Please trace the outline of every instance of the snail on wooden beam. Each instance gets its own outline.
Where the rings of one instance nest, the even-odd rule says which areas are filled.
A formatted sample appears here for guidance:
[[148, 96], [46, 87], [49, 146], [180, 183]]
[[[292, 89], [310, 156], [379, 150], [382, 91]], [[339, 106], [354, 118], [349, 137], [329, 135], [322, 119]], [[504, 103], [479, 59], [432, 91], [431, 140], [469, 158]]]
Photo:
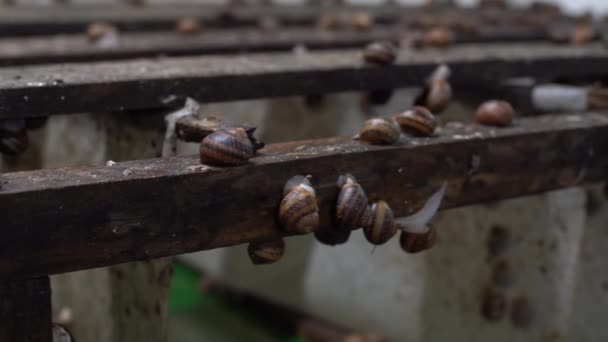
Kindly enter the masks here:
[[264, 144], [258, 142], [242, 128], [229, 128], [231, 129], [220, 130], [210, 134], [202, 140], [199, 151], [201, 163], [217, 166], [236, 166], [246, 164], [250, 158], [254, 155], [257, 150], [263, 148]]
[[437, 67], [427, 80], [422, 92], [418, 95], [414, 101], [415, 106], [422, 106], [426, 108], [431, 112], [435, 114], [438, 114], [442, 112], [447, 108], [452, 96], [452, 89], [449, 83], [449, 77], [451, 72], [448, 66], [444, 64]]
[[370, 215], [370, 209], [368, 203], [367, 195], [361, 186], [351, 174], [340, 175], [337, 185], [340, 190], [336, 206], [335, 218], [338, 229], [353, 230], [364, 227], [368, 222]]
[[367, 223], [363, 229], [366, 239], [371, 243], [375, 245], [381, 245], [385, 243], [393, 237], [397, 233], [397, 229], [393, 212], [389, 205], [384, 201], [379, 201], [372, 204], [370, 208], [370, 215]]
[[316, 194], [308, 178], [300, 175], [292, 177], [285, 185], [283, 192], [283, 197], [279, 207], [279, 220], [282, 228], [287, 232], [293, 234], [306, 234], [315, 231], [319, 226], [319, 215]]
[[513, 108], [508, 102], [500, 100], [491, 100], [483, 103], [477, 109], [475, 116], [475, 121], [481, 125], [498, 126], [510, 126], [516, 113]]
[[403, 132], [415, 136], [432, 136], [437, 126], [437, 121], [435, 117], [426, 107], [417, 106], [411, 109], [393, 116], [393, 120], [398, 124]]
[[359, 140], [368, 144], [381, 145], [389, 145], [398, 141], [400, 136], [399, 127], [391, 120], [380, 118], [371, 118], [373, 119], [366, 120], [359, 134]]
[[281, 238], [276, 238], [278, 239], [267, 241], [257, 242], [253, 242], [249, 243], [248, 248], [248, 254], [253, 264], [257, 265], [274, 263], [281, 259], [284, 254], [285, 246], [284, 240]]

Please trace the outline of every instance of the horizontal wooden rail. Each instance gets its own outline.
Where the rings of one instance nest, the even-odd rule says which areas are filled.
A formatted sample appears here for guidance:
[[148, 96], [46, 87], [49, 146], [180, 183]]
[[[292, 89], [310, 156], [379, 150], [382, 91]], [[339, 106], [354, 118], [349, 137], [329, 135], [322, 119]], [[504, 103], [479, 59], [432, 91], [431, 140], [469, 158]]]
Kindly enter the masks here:
[[449, 185], [442, 209], [499, 200], [604, 180], [608, 171], [608, 118], [602, 114], [586, 113], [518, 119], [513, 126], [501, 129], [454, 123], [444, 127], [432, 138], [403, 138], [395, 146], [376, 146], [364, 145], [347, 137], [275, 144], [264, 149], [244, 167], [216, 168], [199, 165], [198, 157], [182, 157], [126, 162], [104, 167], [83, 167], [0, 174], [0, 216], [2, 220], [0, 246], [0, 277], [31, 277], [223, 247], [281, 235], [276, 216], [284, 181], [296, 174], [310, 175], [318, 196], [322, 222], [329, 225], [337, 194], [336, 180], [341, 173], [352, 173], [360, 181], [371, 199], [385, 199], [398, 215], [406, 215], [416, 208], [446, 180]]
[[[204, 5], [152, 5], [140, 7], [97, 5], [74, 5], [70, 6], [28, 7], [24, 6], [3, 8], [0, 12], [0, 36], [46, 35], [61, 33], [81, 33], [92, 21], [106, 21], [125, 31], [144, 30], [165, 30], [174, 28], [176, 20], [185, 17], [193, 17], [202, 21], [206, 27], [223, 27], [256, 26], [262, 17], [275, 17], [284, 25], [293, 26], [311, 26], [315, 24], [322, 13], [330, 13], [347, 16], [357, 12], [365, 12], [374, 17], [376, 24], [390, 24], [404, 21], [418, 25], [422, 16], [431, 14], [436, 17], [438, 23], [447, 22], [441, 18], [448, 15], [454, 20], [454, 15], [470, 19], [474, 16], [481, 19], [485, 17], [496, 23], [508, 21], [516, 17], [535, 15], [523, 10], [494, 11], [471, 9], [461, 9], [448, 6], [420, 7], [385, 5], [379, 6], [298, 6], [280, 5], [264, 6], [260, 5], [248, 6]], [[553, 19], [568, 20], [572, 18], [556, 14]], [[45, 16], [39, 16], [39, 10], [44, 10]]]
[[454, 85], [493, 82], [509, 77], [529, 76], [552, 80], [557, 77], [605, 77], [608, 73], [608, 50], [599, 44], [575, 47], [536, 43], [522, 44], [503, 44], [459, 45], [446, 49], [431, 49], [419, 51], [403, 50], [395, 65], [381, 67], [366, 65], [362, 60], [360, 50], [331, 51], [296, 54], [255, 54], [244, 56], [177, 57], [129, 61], [4, 68], [0, 70], [0, 118], [37, 116], [61, 113], [74, 113], [156, 108], [164, 106], [168, 98], [192, 97], [202, 102], [214, 102], [295, 95], [319, 94], [344, 91], [386, 89], [420, 85], [439, 63], [448, 63], [452, 71], [451, 81]]
[[[273, 30], [249, 29], [215, 30], [192, 36], [181, 36], [172, 31], [149, 33], [120, 33], [115, 47], [101, 47], [89, 42], [83, 34], [48, 37], [28, 37], [0, 39], [0, 66], [5, 66], [112, 60], [140, 57], [173, 56], [183, 56], [205, 54], [224, 54], [248, 52], [285, 51], [301, 46], [311, 49], [359, 48], [370, 42], [378, 40], [400, 41], [405, 35], [405, 31], [376, 26], [373, 30], [362, 32], [352, 30], [326, 31], [298, 28], [280, 28]], [[497, 42], [523, 42], [549, 40], [547, 33], [543, 29], [512, 27], [486, 27], [477, 32], [455, 34], [454, 44]]]

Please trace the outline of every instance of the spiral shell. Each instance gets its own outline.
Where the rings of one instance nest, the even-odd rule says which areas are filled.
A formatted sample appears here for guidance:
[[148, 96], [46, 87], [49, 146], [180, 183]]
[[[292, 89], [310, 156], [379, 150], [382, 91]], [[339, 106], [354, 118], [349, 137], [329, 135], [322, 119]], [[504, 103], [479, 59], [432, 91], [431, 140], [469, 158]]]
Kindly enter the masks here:
[[371, 118], [373, 119], [366, 120], [362, 127], [359, 135], [359, 139], [364, 142], [371, 144], [381, 145], [386, 144], [393, 144], [399, 140], [400, 134], [398, 127], [390, 120], [382, 118]]
[[353, 230], [361, 228], [367, 224], [369, 219], [370, 211], [366, 194], [361, 185], [356, 182], [355, 178], [351, 175], [342, 175], [337, 182], [341, 190], [337, 201], [336, 212], [336, 222], [339, 229], [346, 229]]
[[424, 41], [426, 46], [431, 47], [436, 47], [443, 48], [447, 47], [452, 44], [454, 40], [454, 36], [452, 32], [448, 29], [443, 27], [435, 27], [430, 30], [425, 34]]
[[429, 136], [433, 134], [437, 126], [437, 122], [435, 116], [426, 108], [421, 106], [417, 106], [412, 109], [396, 115], [393, 118], [401, 128], [402, 131], [416, 136]]
[[497, 100], [491, 100], [483, 103], [479, 106], [476, 112], [475, 118], [476, 122], [483, 125], [500, 126], [507, 126], [511, 124], [515, 114], [513, 107], [509, 103], [505, 101]]
[[315, 191], [306, 177], [300, 176], [295, 176], [286, 183], [284, 190], [284, 196], [279, 207], [279, 217], [280, 223], [284, 230], [293, 234], [306, 234], [315, 231], [319, 225], [319, 215]]
[[243, 128], [234, 128], [232, 129], [216, 131], [203, 139], [200, 145], [200, 157], [201, 163], [206, 164], [222, 166], [233, 166], [245, 164], [254, 155], [254, 148], [246, 132]]
[[364, 60], [368, 63], [374, 64], [385, 65], [391, 64], [395, 61], [397, 54], [397, 50], [394, 44], [388, 41], [380, 41], [371, 43], [364, 48], [363, 52], [363, 56]]
[[367, 31], [371, 29], [374, 23], [374, 19], [373, 18], [369, 13], [365, 12], [357, 12], [352, 15], [351, 20], [351, 24], [354, 29], [360, 31]]
[[186, 17], [180, 19], [176, 24], [175, 29], [178, 35], [192, 35], [200, 33], [202, 29], [200, 22], [195, 18], [190, 17]]
[[285, 246], [284, 240], [280, 238], [274, 240], [259, 242], [251, 242], [248, 246], [248, 254], [253, 264], [266, 264], [273, 263], [281, 259], [284, 254]]
[[364, 228], [364, 235], [369, 242], [375, 245], [381, 245], [385, 243], [389, 240], [396, 234], [397, 230], [395, 223], [393, 212], [389, 205], [384, 201], [379, 201], [372, 204], [370, 210], [370, 215], [368, 223]]
[[402, 231], [400, 237], [400, 245], [402, 249], [408, 253], [417, 253], [432, 248], [436, 244], [437, 240], [437, 232], [433, 225], [429, 225], [428, 231], [423, 233], [413, 233], [405, 231]]

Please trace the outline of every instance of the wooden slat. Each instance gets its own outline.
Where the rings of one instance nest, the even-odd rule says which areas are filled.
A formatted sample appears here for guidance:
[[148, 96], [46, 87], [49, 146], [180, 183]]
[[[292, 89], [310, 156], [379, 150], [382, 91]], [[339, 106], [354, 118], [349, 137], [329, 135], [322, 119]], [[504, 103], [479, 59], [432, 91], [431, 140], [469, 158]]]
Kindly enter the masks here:
[[585, 113], [520, 119], [511, 127], [500, 129], [459, 124], [448, 125], [434, 138], [402, 138], [399, 144], [392, 146], [375, 146], [363, 145], [349, 138], [335, 138], [270, 145], [246, 166], [230, 168], [201, 167], [197, 157], [181, 157], [119, 163], [109, 167], [85, 167], [4, 174], [0, 176], [0, 213], [3, 237], [0, 241], [0, 276], [5, 277], [36, 276], [216, 248], [275, 237], [281, 233], [277, 225], [276, 214], [284, 181], [296, 174], [310, 174], [318, 195], [322, 222], [328, 225], [337, 194], [336, 180], [341, 173], [352, 173], [359, 179], [371, 199], [385, 199], [398, 216], [405, 215], [416, 208], [446, 180], [449, 185], [443, 209], [503, 199], [604, 180], [608, 170], [608, 120], [604, 115]]
[[[71, 6], [31, 7], [15, 7], [3, 8], [0, 12], [0, 36], [45, 35], [63, 33], [81, 33], [93, 21], [104, 21], [112, 24], [123, 30], [165, 30], [174, 28], [176, 20], [185, 17], [199, 18], [207, 27], [233, 27], [257, 25], [260, 18], [271, 16], [279, 19], [283, 25], [294, 26], [313, 26], [321, 13], [332, 13], [347, 17], [356, 12], [366, 12], [374, 17], [376, 23], [383, 24], [395, 23], [403, 19], [416, 25], [421, 16], [431, 14], [440, 20], [439, 16], [449, 16], [453, 19], [455, 15], [470, 19], [474, 16], [483, 17], [484, 13], [489, 13], [495, 22], [503, 21], [531, 14], [521, 10], [513, 10], [498, 12], [469, 9], [459, 9], [447, 6], [429, 8], [386, 5], [380, 6], [326, 6], [320, 7], [295, 5], [297, 6], [263, 6], [259, 5], [249, 6], [197, 5], [173, 5], [169, 6], [153, 5], [140, 7], [96, 5], [75, 5]], [[39, 15], [39, 10], [44, 10], [44, 16]]]
[[31, 67], [0, 68], [0, 118], [21, 117], [67, 113], [100, 112], [163, 107], [168, 97], [191, 97], [203, 102], [213, 102], [295, 95], [317, 94], [342, 91], [386, 89], [420, 85], [438, 63], [448, 63], [452, 71], [451, 82], [455, 85], [484, 83], [517, 76], [529, 76], [552, 80], [557, 77], [591, 77], [600, 78], [608, 75], [608, 51], [598, 43], [576, 48], [537, 43], [533, 44], [508, 44], [460, 45], [445, 49], [432, 49], [420, 51], [403, 50], [396, 64], [384, 67], [370, 66], [363, 63], [360, 51], [334, 51], [297, 54], [254, 54], [246, 56], [215, 56], [180, 58], [168, 58], [115, 62], [94, 63], [85, 65], [71, 64]]
[[40, 278], [21, 280], [16, 280], [0, 281], [0, 341], [23, 342], [53, 342], [51, 319], [51, 293], [49, 277], [45, 276]]
[[[100, 47], [87, 41], [84, 35], [69, 35], [46, 37], [0, 39], [0, 66], [6, 66], [112, 60], [139, 57], [174, 56], [183, 56], [203, 54], [223, 54], [249, 52], [280, 51], [290, 50], [297, 46], [304, 46], [309, 49], [330, 49], [362, 47], [367, 43], [378, 40], [390, 40], [397, 41], [404, 32], [386, 27], [378, 27], [370, 31], [361, 32], [349, 30], [333, 31], [323, 31], [311, 29], [281, 28], [270, 31], [243, 29], [206, 31], [200, 35], [188, 36], [179, 36], [175, 32], [139, 33], [122, 33], [118, 35], [118, 44], [114, 47]], [[456, 33], [454, 44], [489, 42], [521, 42], [549, 40], [544, 30], [529, 28], [506, 27], [489, 27], [475, 33]]]

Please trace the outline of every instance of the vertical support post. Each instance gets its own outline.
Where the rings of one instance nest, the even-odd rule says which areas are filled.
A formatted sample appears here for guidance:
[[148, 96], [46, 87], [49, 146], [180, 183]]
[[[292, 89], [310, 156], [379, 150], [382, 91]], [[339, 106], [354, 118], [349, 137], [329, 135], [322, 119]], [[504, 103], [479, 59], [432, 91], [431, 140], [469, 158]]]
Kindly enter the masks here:
[[49, 278], [45, 276], [39, 278], [23, 280], [18, 280], [0, 281], [0, 341], [23, 342], [52, 342], [51, 301], [51, 291]]

